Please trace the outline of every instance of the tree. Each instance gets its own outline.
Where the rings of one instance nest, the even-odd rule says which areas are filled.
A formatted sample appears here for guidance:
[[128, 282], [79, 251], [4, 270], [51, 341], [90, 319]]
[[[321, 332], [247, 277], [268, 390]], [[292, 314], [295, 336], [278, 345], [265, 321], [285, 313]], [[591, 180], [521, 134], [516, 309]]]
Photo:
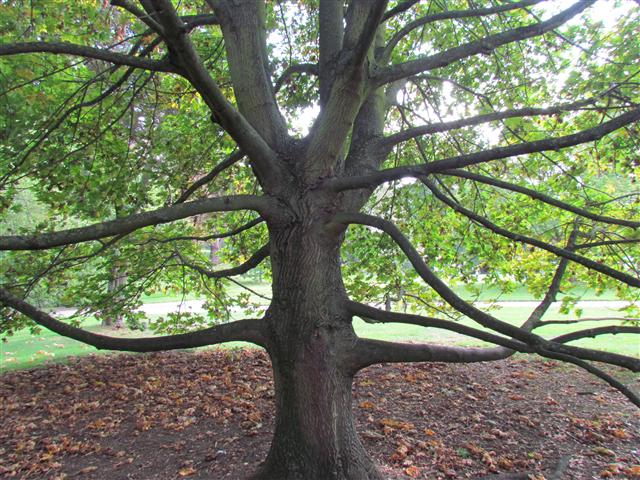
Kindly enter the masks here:
[[[539, 0], [484, 3], [445, 0], [429, 2], [372, 0], [283, 2], [216, 0], [113, 0], [99, 9], [91, 2], [35, 7], [16, 1], [3, 4], [3, 136], [2, 207], [9, 211], [14, 194], [27, 187], [59, 216], [29, 234], [0, 237], [4, 266], [11, 265], [11, 277], [0, 290], [4, 331], [10, 332], [31, 322], [100, 348], [143, 352], [203, 346], [234, 340], [250, 341], [266, 349], [272, 359], [276, 392], [276, 427], [270, 451], [255, 479], [381, 479], [358, 439], [351, 414], [351, 383], [358, 370], [378, 362], [471, 362], [499, 360], [520, 351], [572, 363], [595, 374], [640, 405], [639, 397], [592, 361], [640, 370], [639, 359], [567, 344], [582, 337], [637, 332], [632, 304], [624, 316], [628, 325], [588, 329], [564, 338], [548, 339], [534, 332], [559, 292], [571, 293], [574, 284], [617, 289], [621, 298], [631, 298], [638, 285], [638, 125], [638, 9], [632, 1], [612, 7], [589, 0], [548, 4]], [[153, 325], [164, 337], [122, 339], [95, 334], [61, 321], [29, 304], [29, 292], [41, 281], [59, 290], [73, 271], [84, 280], [65, 294], [88, 313], [118, 311], [135, 319], [141, 293], [170, 286], [207, 295], [208, 318], [177, 314]], [[465, 301], [445, 282], [472, 281], [480, 273], [504, 290], [521, 281], [546, 296], [524, 325], [516, 327]], [[476, 348], [377, 341], [356, 336], [352, 323], [355, 315], [374, 322], [398, 322], [452, 330], [496, 345]], [[272, 298], [263, 318], [230, 321], [229, 302], [251, 307], [247, 296], [228, 297], [224, 281], [259, 266], [269, 257]], [[226, 237], [218, 255], [224, 263], [236, 259], [237, 266], [213, 271], [198, 243]], [[118, 292], [104, 290], [115, 260], [127, 264], [127, 282]], [[401, 295], [414, 313], [397, 313], [369, 306]], [[485, 329], [469, 327], [442, 316], [468, 316]], [[112, 220], [115, 203], [136, 209]], [[598, 20], [598, 9], [609, 9], [613, 24]], [[297, 118], [318, 112], [309, 129]], [[203, 214], [204, 221], [185, 221]]]

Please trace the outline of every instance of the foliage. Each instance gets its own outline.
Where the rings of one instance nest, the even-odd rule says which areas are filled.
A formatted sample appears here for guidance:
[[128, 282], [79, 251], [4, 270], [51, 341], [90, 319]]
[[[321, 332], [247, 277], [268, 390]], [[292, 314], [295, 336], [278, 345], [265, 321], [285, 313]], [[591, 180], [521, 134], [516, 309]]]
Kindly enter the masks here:
[[[607, 3], [606, 16], [597, 0], [496, 2], [351, 0], [336, 1], [126, 0], [40, 4], [15, 0], [2, 3], [0, 146], [0, 215], [9, 219], [21, 201], [43, 207], [44, 220], [30, 222], [26, 231], [0, 236], [2, 279], [0, 332], [9, 334], [33, 322], [99, 348], [146, 351], [196, 347], [229, 341], [250, 341], [266, 348], [275, 363], [279, 416], [274, 442], [260, 478], [281, 478], [298, 471], [302, 478], [381, 479], [357, 439], [348, 401], [354, 372], [376, 363], [416, 361], [475, 362], [505, 358], [517, 351], [573, 363], [603, 379], [640, 406], [639, 396], [590, 361], [600, 361], [640, 372], [639, 359], [573, 346], [580, 338], [640, 331], [638, 316], [640, 202], [638, 149], [640, 109], [638, 29], [640, 10], [632, 0]], [[624, 304], [614, 324], [550, 338], [537, 330], [555, 323], [544, 316], [559, 299], [561, 312], [581, 316], [578, 292], [586, 287], [601, 292], [614, 289]], [[489, 349], [378, 341], [357, 335], [352, 322], [357, 315], [368, 322], [403, 323], [456, 332], [497, 345]], [[484, 284], [502, 296], [523, 285], [542, 300], [519, 328], [501, 320], [484, 307], [464, 300], [451, 286]], [[204, 315], [181, 311], [149, 322], [139, 308], [143, 296], [158, 293], [204, 298]], [[82, 316], [125, 319], [131, 328], [147, 324], [163, 337], [125, 339], [104, 337], [77, 327]], [[236, 276], [250, 271], [273, 286], [266, 312], [253, 302], [250, 292], [230, 293]], [[78, 314], [66, 323], [33, 306], [43, 289], [60, 302], [77, 306]], [[230, 321], [238, 311], [262, 318]], [[298, 445], [300, 455], [290, 456], [289, 445]], [[467, 316], [479, 327], [456, 322]]]

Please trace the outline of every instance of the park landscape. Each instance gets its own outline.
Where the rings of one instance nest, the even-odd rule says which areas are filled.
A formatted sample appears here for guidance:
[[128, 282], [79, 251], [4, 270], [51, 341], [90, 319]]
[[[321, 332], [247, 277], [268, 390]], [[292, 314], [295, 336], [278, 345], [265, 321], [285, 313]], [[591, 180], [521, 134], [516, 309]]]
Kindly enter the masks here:
[[0, 387], [0, 476], [8, 478], [187, 478], [367, 480], [411, 478], [534, 479], [640, 478], [639, 226], [639, 5], [634, 1], [395, 1], [125, 0], [34, 3], [15, 0], [0, 4], [0, 126], [0, 333], [2, 337]]

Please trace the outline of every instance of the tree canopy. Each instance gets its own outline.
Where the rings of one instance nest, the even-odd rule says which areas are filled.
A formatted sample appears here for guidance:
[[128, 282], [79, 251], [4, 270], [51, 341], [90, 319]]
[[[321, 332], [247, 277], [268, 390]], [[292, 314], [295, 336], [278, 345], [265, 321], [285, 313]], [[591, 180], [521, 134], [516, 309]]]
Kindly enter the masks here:
[[[294, 465], [315, 465], [300, 478], [378, 478], [353, 441], [351, 416], [338, 422], [330, 453], [315, 445], [332, 432], [300, 433], [302, 420], [283, 416], [284, 405], [317, 401], [317, 418], [348, 403], [347, 384], [358, 369], [379, 362], [424, 361], [470, 362], [503, 359], [517, 351], [571, 362], [596, 374], [640, 405], [637, 395], [591, 362], [598, 361], [640, 371], [640, 360], [567, 344], [588, 336], [638, 332], [640, 192], [639, 187], [640, 9], [635, 1], [454, 1], [315, 0], [262, 2], [258, 0], [119, 0], [64, 3], [11, 0], [0, 4], [0, 131], [0, 220], [1, 333], [38, 325], [104, 349], [141, 351], [192, 347], [243, 339], [265, 347], [272, 358], [280, 399], [276, 437], [261, 478], [296, 478]], [[121, 316], [132, 326], [140, 326], [142, 295], [163, 290], [205, 298], [205, 315], [177, 312], [148, 324], [161, 337], [121, 339], [94, 334], [47, 314], [38, 304], [44, 295], [79, 308], [75, 318]], [[583, 287], [613, 291], [628, 303], [621, 313], [621, 325], [584, 330], [565, 338], [548, 339], [536, 333], [549, 306], [562, 295], [563, 309], [573, 309]], [[492, 343], [496, 347], [477, 348], [380, 342], [356, 337], [350, 322], [355, 315], [374, 322], [401, 322], [451, 330]], [[514, 327], [456, 294], [453, 285], [480, 283], [506, 293], [522, 283], [543, 300], [522, 327]], [[226, 286], [248, 271], [274, 286], [267, 311], [254, 304], [250, 290], [233, 295]], [[318, 371], [321, 393], [303, 383], [296, 369]], [[222, 238], [217, 271], [203, 245]], [[284, 458], [287, 442], [303, 442], [305, 450], [298, 459]], [[126, 273], [126, 282], [107, 289], [111, 277]], [[456, 323], [466, 315], [485, 329]], [[229, 321], [240, 312], [257, 319]]]

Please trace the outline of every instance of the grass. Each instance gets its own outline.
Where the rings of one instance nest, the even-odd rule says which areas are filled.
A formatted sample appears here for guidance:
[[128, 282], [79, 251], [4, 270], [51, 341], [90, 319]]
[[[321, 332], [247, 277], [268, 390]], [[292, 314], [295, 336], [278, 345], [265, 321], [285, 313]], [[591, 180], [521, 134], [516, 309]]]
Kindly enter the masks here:
[[[354, 328], [359, 336], [381, 340], [442, 343], [466, 346], [480, 346], [489, 345], [488, 343], [461, 335], [450, 331], [403, 324], [373, 324], [357, 319], [354, 323]], [[640, 340], [637, 335], [629, 334], [599, 336], [595, 339], [590, 338], [572, 342], [572, 345], [635, 356], [640, 356]], [[552, 338], [567, 333], [579, 330], [616, 324], [615, 321], [595, 321], [561, 325], [548, 325], [535, 331], [546, 338]], [[523, 323], [532, 309], [508, 305], [492, 312], [495, 317], [514, 325], [519, 325]], [[600, 317], [609, 316], [617, 312], [604, 307], [595, 307], [584, 311], [583, 317]], [[566, 320], [575, 319], [575, 315], [563, 315], [558, 312], [558, 306], [551, 307], [545, 318]], [[488, 331], [470, 319], [463, 319], [459, 323], [483, 330]]]
[[[479, 295], [475, 295], [469, 287], [463, 285], [452, 288], [456, 293], [467, 300], [475, 300], [482, 301], [495, 300], [507, 302], [510, 301], [523, 301], [540, 300], [542, 297], [535, 297], [524, 284], [517, 287], [511, 292], [507, 293], [501, 293], [497, 287], [488, 287], [481, 284], [476, 284], [472, 286], [481, 290]], [[600, 293], [592, 289], [585, 287], [577, 287], [571, 291], [571, 295], [582, 300], [593, 300], [597, 301], [614, 300], [619, 300], [614, 290], [606, 290]], [[558, 300], [562, 300], [564, 294], [558, 294]]]
[[[0, 342], [0, 371], [33, 367], [51, 361], [59, 361], [71, 356], [79, 356], [100, 353], [105, 353], [109, 351], [101, 351], [93, 347], [44, 329], [37, 334], [33, 334], [26, 328], [9, 337], [6, 342]], [[143, 332], [137, 332], [126, 330], [118, 330], [102, 327], [98, 321], [92, 318], [83, 322], [82, 327], [89, 331], [115, 336], [141, 336]]]
[[[0, 342], [0, 372], [11, 369], [29, 368], [53, 361], [62, 361], [71, 356], [105, 353], [92, 347], [56, 334], [45, 329], [35, 335], [26, 329], [16, 333], [5, 342]], [[354, 327], [358, 336], [393, 341], [428, 342], [474, 346], [487, 345], [483, 342], [448, 331], [403, 324], [371, 324], [356, 318]], [[614, 352], [627, 355], [640, 356], [640, 341], [634, 334], [600, 336], [596, 339], [584, 339], [573, 343], [574, 345]], [[554, 325], [541, 328], [535, 332], [549, 338], [580, 329], [616, 324], [615, 322], [598, 321], [564, 325]], [[520, 305], [508, 305], [493, 311], [494, 316], [515, 325], [521, 324], [530, 312], [531, 308], [524, 308]], [[116, 336], [150, 336], [150, 332], [115, 330], [102, 327], [97, 320], [91, 318], [84, 321], [83, 328], [93, 332]], [[184, 298], [180, 295], [154, 294], [143, 299], [144, 303], [178, 302]], [[509, 294], [500, 296], [500, 301], [514, 301], [533, 300], [532, 296], [522, 287]], [[601, 317], [620, 314], [607, 308], [598, 306], [584, 312], [582, 317]], [[606, 292], [601, 296], [596, 296], [594, 292], [583, 290], [583, 299], [615, 300], [613, 292]], [[560, 314], [556, 305], [550, 309], [545, 318], [570, 320], [576, 317]], [[269, 294], [269, 285], [252, 283], [247, 285], [262, 294]], [[498, 297], [497, 292], [485, 288], [479, 300], [485, 300]], [[463, 319], [460, 323], [482, 329], [479, 325], [468, 319]], [[458, 293], [469, 298], [471, 293], [463, 287], [458, 289]], [[230, 347], [245, 345], [239, 341], [224, 345]], [[194, 296], [187, 296], [185, 300], [195, 300]], [[241, 288], [234, 286], [232, 294]]]
[[[147, 304], [171, 302], [179, 302], [183, 300], [187, 301], [192, 300], [198, 300], [198, 296], [190, 294], [184, 296], [177, 293], [167, 293], [157, 292], [150, 295], [142, 295], [141, 299], [143, 303]], [[240, 279], [241, 283], [252, 290], [256, 291], [262, 295], [270, 296], [271, 288], [267, 283], [244, 279], [241, 275]], [[235, 284], [227, 286], [226, 290], [229, 295], [236, 295], [240, 293], [248, 291]], [[259, 298], [252, 295], [254, 301], [265, 301]]]

